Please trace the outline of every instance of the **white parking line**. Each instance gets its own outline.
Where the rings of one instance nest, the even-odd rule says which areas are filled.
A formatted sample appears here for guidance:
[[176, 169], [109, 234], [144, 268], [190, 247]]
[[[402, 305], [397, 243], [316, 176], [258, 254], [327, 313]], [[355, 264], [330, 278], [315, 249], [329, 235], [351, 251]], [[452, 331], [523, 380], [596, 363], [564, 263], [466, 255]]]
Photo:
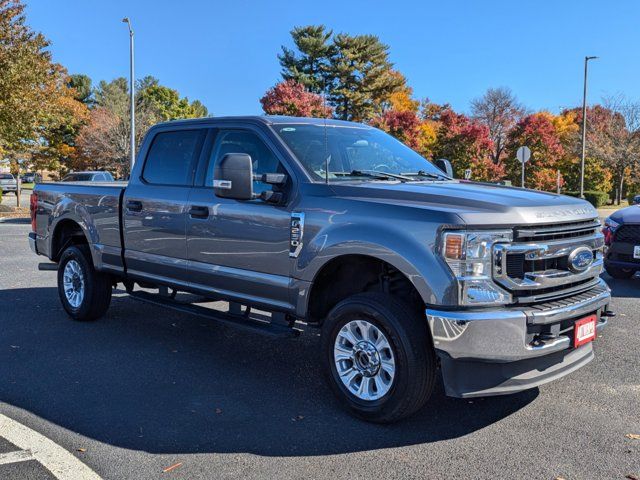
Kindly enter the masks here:
[[34, 459], [34, 458], [31, 452], [26, 450], [20, 450], [16, 451], [0, 454], [0, 465], [28, 461]]
[[[24, 451], [30, 454], [31, 459], [36, 460], [46, 468], [59, 480], [100, 480], [99, 476], [87, 466], [66, 450], [44, 436], [5, 416], [0, 413], [0, 436]], [[25, 453], [12, 452], [15, 458]]]

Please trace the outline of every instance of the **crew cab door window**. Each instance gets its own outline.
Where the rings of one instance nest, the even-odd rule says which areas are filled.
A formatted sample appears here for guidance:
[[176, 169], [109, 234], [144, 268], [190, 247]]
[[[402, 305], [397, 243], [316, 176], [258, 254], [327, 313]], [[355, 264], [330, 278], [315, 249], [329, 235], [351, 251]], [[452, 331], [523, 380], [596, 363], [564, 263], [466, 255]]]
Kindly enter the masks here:
[[199, 144], [203, 135], [203, 130], [177, 130], [179, 131], [164, 132], [156, 135], [147, 155], [142, 176], [145, 181], [151, 184], [162, 185], [191, 186], [193, 178], [194, 166]]
[[[209, 186], [213, 185], [213, 173], [216, 165], [227, 153], [244, 153], [250, 155], [252, 160], [254, 174], [275, 173], [284, 173], [280, 162], [268, 146], [253, 132], [246, 130], [222, 130], [219, 131], [210, 157], [205, 181], [205, 185]], [[254, 192], [259, 193], [262, 191], [271, 189], [271, 186], [258, 182], [254, 182]]]

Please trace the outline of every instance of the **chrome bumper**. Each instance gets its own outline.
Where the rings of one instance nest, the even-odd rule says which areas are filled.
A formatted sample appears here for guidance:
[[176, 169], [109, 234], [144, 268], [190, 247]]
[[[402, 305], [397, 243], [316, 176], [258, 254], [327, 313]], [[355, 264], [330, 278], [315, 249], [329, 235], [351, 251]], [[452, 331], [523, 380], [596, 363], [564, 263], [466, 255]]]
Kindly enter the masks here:
[[[555, 323], [602, 311], [610, 303], [610, 290], [601, 278], [596, 286], [588, 291], [567, 299], [529, 307], [523, 306], [516, 309], [506, 308], [500, 310], [454, 311], [446, 311], [431, 309], [425, 310], [436, 350], [443, 352], [453, 359], [476, 360], [494, 362], [509, 362], [542, 356], [567, 349], [571, 346], [571, 338], [562, 335], [549, 341], [532, 344], [530, 326]], [[606, 325], [606, 319], [599, 316], [598, 331]]]

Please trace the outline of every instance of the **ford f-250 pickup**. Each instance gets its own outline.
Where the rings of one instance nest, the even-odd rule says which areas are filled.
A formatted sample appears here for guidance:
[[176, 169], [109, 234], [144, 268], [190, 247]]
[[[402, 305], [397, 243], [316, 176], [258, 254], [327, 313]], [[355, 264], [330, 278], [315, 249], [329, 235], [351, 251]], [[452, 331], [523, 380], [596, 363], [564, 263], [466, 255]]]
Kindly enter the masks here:
[[[609, 316], [610, 291], [601, 278], [603, 237], [595, 209], [585, 201], [556, 194], [452, 179], [447, 161], [442, 170], [384, 132], [368, 126], [343, 121], [279, 117], [239, 117], [175, 121], [154, 126], [147, 132], [128, 183], [40, 183], [31, 198], [32, 224], [31, 249], [57, 263], [59, 299], [73, 320], [95, 320], [107, 312], [113, 288], [121, 282], [130, 295], [267, 334], [296, 334], [301, 323], [322, 329], [322, 358], [332, 390], [355, 415], [373, 422], [391, 422], [412, 414], [426, 403], [440, 375], [447, 395], [459, 397], [488, 396], [521, 391], [560, 378], [593, 360], [593, 341]], [[228, 310], [218, 311], [178, 299], [192, 296], [228, 302]]]

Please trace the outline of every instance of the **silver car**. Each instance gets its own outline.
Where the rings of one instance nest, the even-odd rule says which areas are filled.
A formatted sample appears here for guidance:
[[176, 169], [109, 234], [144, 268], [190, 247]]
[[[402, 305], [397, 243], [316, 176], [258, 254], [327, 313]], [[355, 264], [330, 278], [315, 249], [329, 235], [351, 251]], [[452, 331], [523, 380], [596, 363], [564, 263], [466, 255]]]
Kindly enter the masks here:
[[11, 192], [15, 193], [17, 196], [17, 182], [15, 178], [12, 174], [8, 173], [0, 173], [0, 186], [2, 189], [2, 193]]

